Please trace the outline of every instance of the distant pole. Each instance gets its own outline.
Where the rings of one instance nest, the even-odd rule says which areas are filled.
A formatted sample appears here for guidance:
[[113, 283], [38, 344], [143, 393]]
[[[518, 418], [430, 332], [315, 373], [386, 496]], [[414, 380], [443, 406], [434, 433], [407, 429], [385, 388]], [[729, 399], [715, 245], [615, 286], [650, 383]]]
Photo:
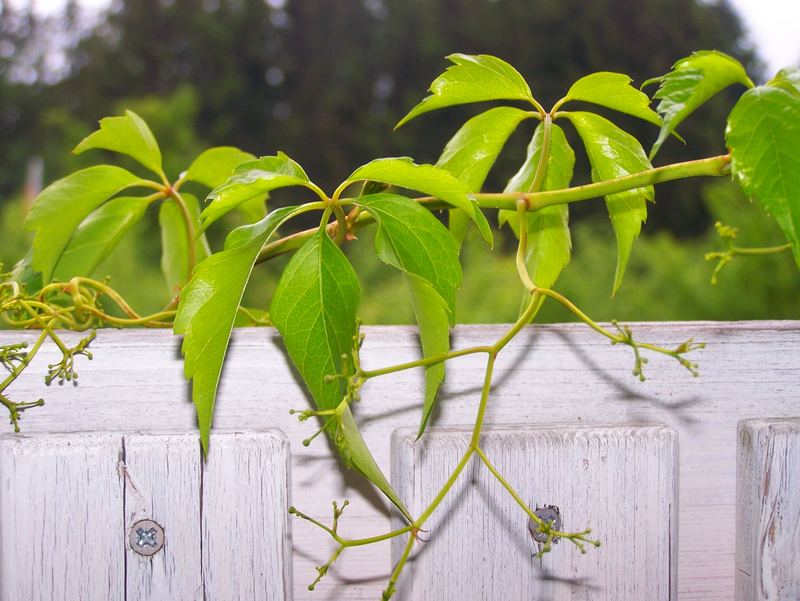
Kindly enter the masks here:
[[26, 173], [25, 182], [23, 190], [23, 202], [27, 211], [32, 205], [34, 200], [42, 190], [44, 164], [41, 156], [33, 156], [28, 159], [26, 166]]

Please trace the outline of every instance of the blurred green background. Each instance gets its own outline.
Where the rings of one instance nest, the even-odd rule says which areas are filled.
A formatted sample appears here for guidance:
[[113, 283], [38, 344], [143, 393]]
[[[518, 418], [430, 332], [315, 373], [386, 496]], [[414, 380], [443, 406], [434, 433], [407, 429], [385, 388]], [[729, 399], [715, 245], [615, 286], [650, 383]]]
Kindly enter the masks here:
[[[283, 0], [117, 0], [101, 12], [90, 12], [82, 2], [67, 1], [62, 12], [42, 14], [19, 2], [0, 1], [0, 261], [9, 267], [24, 255], [30, 239], [20, 226], [37, 189], [73, 170], [107, 158], [95, 153], [74, 157], [69, 150], [95, 128], [98, 118], [132, 108], [150, 124], [162, 147], [168, 175], [175, 178], [204, 147], [233, 144], [261, 156], [283, 150], [303, 165], [313, 180], [329, 191], [358, 165], [380, 156], [412, 155], [419, 162], [435, 162], [445, 143], [465, 119], [487, 107], [465, 106], [426, 115], [392, 133], [393, 125], [421, 98], [451, 52], [496, 54], [519, 68], [545, 106], [553, 104], [576, 78], [599, 69], [629, 73], [637, 83], [666, 72], [674, 61], [694, 50], [716, 48], [742, 60], [755, 80], [768, 78], [733, 9], [724, 1], [668, 0]], [[574, 256], [556, 287], [596, 319], [655, 320], [800, 318], [800, 275], [790, 255], [737, 259], [724, 270], [716, 287], [709, 284], [713, 267], [702, 255], [723, 247], [712, 227], [716, 220], [741, 228], [740, 245], [771, 245], [783, 242], [776, 225], [727, 181], [694, 181], [660, 186], [621, 290], [610, 298], [617, 247], [601, 200], [572, 209]], [[513, 261], [514, 242], [507, 231], [492, 252], [475, 237], [468, 237], [462, 254], [465, 274], [457, 317], [460, 322], [503, 322], [515, 319], [521, 298]], [[159, 269], [160, 243], [154, 211], [99, 269], [142, 313], [159, 309], [169, 297]], [[368, 323], [409, 323], [413, 320], [400, 276], [368, 253], [373, 232], [365, 231], [348, 248], [365, 290], [361, 313]], [[680, 128], [688, 144], [668, 140], [656, 164], [724, 153], [724, 118], [741, 89], [732, 89], [715, 98]], [[530, 129], [520, 128], [490, 176], [486, 190], [500, 190], [522, 160]], [[286, 257], [261, 266], [246, 298], [248, 305], [265, 307]], [[614, 117], [649, 148], [658, 133], [651, 125]], [[551, 302], [540, 313], [540, 321], [570, 321], [572, 316]], [[232, 217], [210, 231], [212, 248], [219, 249], [226, 232], [237, 223]], [[575, 184], [589, 181], [587, 162], [579, 150]], [[276, 193], [270, 206], [285, 204], [289, 196]]]

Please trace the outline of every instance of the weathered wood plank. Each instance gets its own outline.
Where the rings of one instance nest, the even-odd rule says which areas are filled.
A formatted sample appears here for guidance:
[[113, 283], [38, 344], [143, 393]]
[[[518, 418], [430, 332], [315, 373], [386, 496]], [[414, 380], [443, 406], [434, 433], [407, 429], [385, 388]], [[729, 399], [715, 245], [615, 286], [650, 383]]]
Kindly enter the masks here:
[[[734, 596], [736, 425], [743, 418], [797, 416], [800, 400], [800, 322], [769, 322], [633, 324], [638, 339], [673, 346], [690, 337], [707, 343], [707, 348], [693, 356], [701, 363], [701, 377], [694, 378], [668, 358], [651, 355], [644, 384], [631, 377], [632, 360], [629, 349], [612, 345], [582, 325], [530, 326], [499, 355], [486, 424], [598, 423], [665, 423], [680, 433], [680, 545], [678, 587], [681, 600], [728, 601]], [[18, 399], [46, 397], [47, 406], [29, 412], [22, 423], [23, 434], [37, 432], [131, 430], [195, 433], [195, 420], [180, 362], [179, 341], [166, 331], [101, 331], [92, 346], [96, 359], [78, 364], [81, 375], [79, 387], [43, 387], [42, 376], [57, 354], [50, 346], [9, 392]], [[273, 329], [242, 329], [234, 334], [215, 411], [215, 426], [222, 429], [281, 428], [292, 444], [292, 503], [313, 516], [329, 521], [331, 499], [347, 497], [352, 501], [340, 524], [347, 536], [371, 536], [391, 528], [386, 503], [353, 473], [344, 473], [322, 437], [307, 449], [299, 443], [314, 431], [316, 423], [300, 423], [286, 411], [309, 406]], [[305, 587], [332, 550], [328, 538], [315, 527], [296, 520], [293, 524], [295, 598], [299, 601], [352, 601], [379, 598], [391, 565], [389, 545], [349, 549], [312, 594]], [[407, 371], [369, 381], [355, 410], [366, 440], [384, 471], [389, 469], [389, 440], [394, 429], [418, 425], [424, 386], [422, 371]], [[486, 358], [474, 354], [448, 362], [448, 377], [434, 419], [435, 426], [459, 426], [472, 422]], [[365, 368], [372, 369], [416, 358], [420, 352], [414, 327], [366, 327], [362, 359]], [[504, 333], [505, 326], [457, 326], [453, 335], [454, 349], [491, 343]], [[0, 332], [0, 342], [31, 340], [33, 332]]]
[[[407, 601], [476, 601], [486, 599], [511, 599], [661, 601], [676, 598], [677, 436], [674, 430], [658, 426], [616, 427], [579, 427], [569, 426], [495, 428], [484, 435], [482, 447], [492, 463], [522, 497], [535, 507], [555, 506], [560, 509], [564, 530], [571, 531], [592, 527], [593, 536], [602, 540], [602, 548], [581, 555], [571, 543], [562, 541], [540, 560], [534, 557], [538, 549], [528, 530], [528, 517], [475, 455], [447, 498], [425, 526], [427, 543], [419, 545], [399, 590], [399, 599]], [[400, 430], [393, 439], [392, 477], [413, 514], [420, 514], [432, 500], [469, 444], [470, 430], [434, 430], [417, 443], [415, 430]], [[403, 540], [395, 541], [395, 561], [402, 552]]]
[[736, 601], [797, 601], [800, 597], [800, 418], [790, 419], [763, 419], [742, 421], [739, 426], [737, 489], [736, 590]]
[[106, 600], [124, 601], [125, 581], [124, 549], [123, 488], [118, 471], [120, 436], [83, 434], [71, 436], [62, 435], [27, 437], [0, 436], [0, 601]]
[[291, 552], [288, 521], [289, 445], [284, 434], [274, 433], [246, 433], [215, 436], [210, 447], [209, 458], [203, 469], [202, 492], [202, 560], [206, 598], [215, 601], [282, 601], [291, 599]]
[[[235, 600], [272, 601], [290, 599], [291, 569], [288, 523], [288, 444], [283, 433], [272, 430], [245, 433], [218, 432], [207, 461], [203, 462], [197, 437], [192, 434], [41, 434], [25, 437], [0, 435], [0, 601], [79, 599], [87, 601]], [[152, 556], [141, 556], [130, 547], [129, 536], [133, 525], [146, 518], [164, 528], [164, 547]]]
[[[126, 561], [127, 601], [158, 601], [168, 599], [195, 599], [193, 592], [202, 590], [200, 518], [201, 457], [197, 437], [190, 435], [135, 435], [125, 435], [123, 442], [122, 468], [125, 479], [124, 512], [126, 534], [142, 519], [153, 520], [165, 529], [164, 547], [152, 556], [142, 556], [126, 544]], [[217, 567], [223, 571], [227, 567], [223, 563]]]

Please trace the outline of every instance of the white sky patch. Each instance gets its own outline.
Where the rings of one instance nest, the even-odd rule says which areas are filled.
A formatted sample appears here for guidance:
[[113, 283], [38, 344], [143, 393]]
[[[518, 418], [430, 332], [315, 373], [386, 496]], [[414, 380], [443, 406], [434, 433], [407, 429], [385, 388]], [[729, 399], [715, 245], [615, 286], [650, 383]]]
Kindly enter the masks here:
[[771, 77], [778, 69], [788, 66], [800, 66], [800, 0], [729, 0], [740, 14], [745, 27], [760, 56], [767, 64], [767, 76]]
[[[32, 5], [38, 13], [45, 15], [53, 15], [62, 12], [66, 4], [66, 0], [10, 0], [11, 6], [17, 8], [24, 8]], [[88, 11], [93, 12], [107, 8], [112, 0], [79, 0], [79, 4]]]
[[[769, 77], [780, 68], [787, 66], [800, 66], [800, 0], [729, 0], [741, 16], [750, 38], [760, 56], [766, 62]], [[18, 7], [35, 6], [38, 13], [52, 15], [62, 12], [67, 0], [10, 0], [11, 6]], [[112, 0], [79, 0], [80, 5], [90, 13], [96, 13], [108, 7]], [[265, 0], [268, 5], [282, 7], [287, 0]]]

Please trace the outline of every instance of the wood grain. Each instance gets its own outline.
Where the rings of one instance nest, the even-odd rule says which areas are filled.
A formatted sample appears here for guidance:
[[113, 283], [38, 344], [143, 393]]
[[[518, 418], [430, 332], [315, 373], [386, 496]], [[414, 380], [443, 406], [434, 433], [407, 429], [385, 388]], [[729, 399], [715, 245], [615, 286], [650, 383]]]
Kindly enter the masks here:
[[288, 519], [289, 446], [285, 436], [273, 434], [267, 440], [263, 434], [240, 433], [223, 437], [215, 436], [203, 474], [202, 489], [202, 561], [206, 598], [215, 601], [237, 601], [241, 600], [272, 601], [291, 599], [291, 554]]
[[139, 555], [127, 544], [125, 550], [127, 593], [126, 601], [158, 601], [164, 599], [202, 599], [202, 595], [195, 595], [196, 590], [202, 592], [199, 491], [201, 484], [201, 462], [197, 438], [190, 435], [125, 435], [122, 441], [123, 462], [120, 466], [125, 479], [124, 514], [127, 534], [138, 520], [150, 519], [162, 526], [165, 532], [164, 549], [150, 557]]
[[800, 597], [800, 418], [794, 419], [763, 419], [742, 421], [739, 425], [737, 492], [736, 588], [736, 601], [797, 601]]
[[[225, 601], [232, 600], [273, 601], [287, 599], [291, 586], [291, 561], [288, 540], [288, 444], [283, 433], [269, 430], [245, 433], [217, 432], [208, 459], [204, 461], [195, 434], [40, 434], [25, 436], [0, 435], [0, 601], [40, 600], [123, 601]], [[132, 551], [127, 539], [132, 526], [141, 519], [152, 519], [165, 529], [164, 548], [147, 558]]]
[[[660, 426], [614, 427], [580, 427], [567, 426], [495, 428], [483, 437], [482, 448], [494, 466], [532, 507], [558, 506], [565, 531], [579, 531], [591, 526], [594, 536], [603, 541], [600, 550], [589, 546], [584, 556], [570, 543], [562, 540], [540, 560], [534, 556], [538, 549], [528, 530], [528, 517], [476, 456], [432, 519], [425, 526], [427, 543], [417, 545], [408, 574], [400, 588], [400, 601], [477, 601], [487, 599], [514, 599], [652, 601], [676, 600], [677, 534], [677, 435], [674, 430]], [[400, 430], [393, 439], [392, 476], [413, 514], [424, 512], [469, 444], [470, 430], [440, 429], [415, 443], [416, 430]], [[393, 559], [399, 559], [404, 541], [396, 540]]]
[[[700, 362], [701, 377], [695, 378], [669, 358], [651, 355], [644, 384], [631, 375], [633, 361], [629, 349], [612, 345], [581, 324], [526, 327], [498, 358], [486, 424], [667, 424], [679, 433], [679, 595], [682, 600], [729, 601], [734, 595], [736, 428], [739, 419], [800, 416], [800, 322], [682, 323], [632, 324], [638, 339], [674, 347], [689, 336], [708, 345], [692, 357]], [[93, 362], [79, 362], [80, 386], [44, 387], [41, 378], [58, 353], [49, 345], [27, 373], [8, 392], [18, 399], [45, 397], [47, 406], [28, 412], [22, 423], [23, 435], [37, 432], [96, 431], [197, 432], [181, 364], [178, 340], [167, 331], [99, 331]], [[228, 355], [215, 412], [216, 429], [281, 428], [289, 437], [292, 458], [291, 503], [315, 517], [329, 522], [332, 498], [352, 500], [340, 524], [347, 536], [372, 536], [391, 528], [387, 503], [353, 472], [343, 472], [328, 443], [320, 437], [308, 449], [299, 443], [318, 427], [314, 422], [299, 423], [287, 410], [310, 406], [274, 329], [237, 329]], [[348, 550], [313, 593], [305, 589], [333, 548], [327, 536], [311, 525], [295, 520], [293, 527], [294, 598], [299, 601], [352, 601], [379, 598], [391, 567], [390, 544]], [[418, 425], [425, 381], [420, 369], [378, 378], [367, 383], [354, 413], [379, 464], [388, 472], [392, 431]], [[486, 357], [474, 355], [453, 359], [432, 425], [443, 427], [468, 425], [474, 419]], [[362, 362], [367, 370], [417, 358], [420, 352], [415, 327], [366, 327]], [[506, 326], [458, 326], [453, 333], [453, 348], [492, 343], [505, 332]], [[34, 332], [0, 332], [0, 343], [33, 339]], [[66, 341], [78, 340], [78, 334], [65, 334]]]
[[0, 601], [30, 601], [124, 599], [125, 583], [125, 532], [123, 516], [123, 486], [117, 471], [121, 438], [117, 435], [54, 436], [0, 437]]

